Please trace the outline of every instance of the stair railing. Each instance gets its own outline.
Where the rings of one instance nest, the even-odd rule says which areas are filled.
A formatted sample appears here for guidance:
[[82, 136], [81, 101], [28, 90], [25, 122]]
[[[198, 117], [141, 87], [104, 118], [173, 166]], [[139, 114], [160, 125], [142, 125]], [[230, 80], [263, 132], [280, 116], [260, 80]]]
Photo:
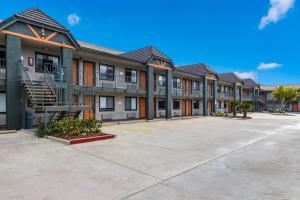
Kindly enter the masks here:
[[[26, 88], [29, 90], [29, 94], [31, 95], [33, 94], [31, 89], [29, 85], [29, 84], [33, 84], [33, 82], [28, 73], [28, 72], [25, 67], [22, 61], [19, 62], [20, 66], [20, 76], [21, 82], [25, 84]], [[32, 99], [34, 102], [34, 98], [32, 95]]]

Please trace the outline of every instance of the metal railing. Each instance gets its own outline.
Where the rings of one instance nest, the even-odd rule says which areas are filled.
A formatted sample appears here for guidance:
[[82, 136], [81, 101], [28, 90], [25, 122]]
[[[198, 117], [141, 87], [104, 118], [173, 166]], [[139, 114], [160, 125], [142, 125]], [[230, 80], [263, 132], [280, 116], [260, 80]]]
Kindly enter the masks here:
[[234, 98], [233, 93], [229, 92], [220, 92], [222, 93], [217, 93], [217, 98], [220, 99], [229, 99], [227, 100], [232, 99]]
[[252, 94], [248, 94], [250, 95], [243, 95], [243, 101], [253, 101], [254, 99]]
[[0, 58], [0, 79], [6, 79], [6, 60], [2, 58]]
[[24, 65], [22, 61], [19, 62], [20, 68], [20, 72], [19, 77], [20, 81], [26, 85], [26, 87], [29, 91], [29, 93], [33, 93], [32, 92], [29, 85], [32, 84], [33, 84], [33, 82], [29, 75], [27, 70]]

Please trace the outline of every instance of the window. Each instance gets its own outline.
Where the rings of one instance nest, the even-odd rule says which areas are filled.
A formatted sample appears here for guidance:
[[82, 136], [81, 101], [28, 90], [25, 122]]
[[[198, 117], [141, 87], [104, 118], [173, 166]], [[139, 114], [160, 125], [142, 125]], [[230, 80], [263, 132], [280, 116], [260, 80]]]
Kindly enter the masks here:
[[159, 110], [163, 110], [166, 109], [166, 103], [165, 99], [159, 99], [158, 102], [158, 108]]
[[221, 101], [218, 101], [217, 104], [218, 109], [221, 109]]
[[36, 53], [36, 62], [35, 71], [38, 72], [43, 73], [45, 68], [46, 69], [52, 74], [59, 65], [59, 58], [58, 56], [54, 56], [40, 53]]
[[133, 111], [137, 110], [137, 98], [135, 97], [125, 97], [125, 110], [128, 111]]
[[199, 101], [194, 101], [193, 104], [193, 108], [195, 109], [199, 109], [200, 108], [199, 103]]
[[227, 102], [224, 102], [224, 109], [227, 109]]
[[114, 81], [114, 66], [112, 66], [100, 64], [99, 68], [100, 76], [99, 75], [100, 79], [101, 80], [105, 80]]
[[100, 96], [99, 100], [100, 104], [100, 111], [114, 111], [114, 97], [112, 96]]
[[5, 113], [6, 111], [6, 93], [0, 93], [0, 113]]
[[179, 78], [175, 78], [174, 76], [173, 81], [173, 88], [176, 89], [180, 89], [181, 87], [181, 79]]
[[173, 100], [173, 110], [180, 110], [180, 100]]
[[221, 93], [221, 85], [218, 85], [217, 92], [217, 93]]
[[200, 89], [200, 85], [199, 81], [193, 81], [193, 90], [195, 91], [199, 91]]
[[128, 83], [136, 83], [137, 81], [137, 71], [135, 70], [129, 69], [125, 69], [125, 81]]
[[166, 79], [164, 75], [159, 75], [158, 78], [158, 83], [160, 87], [165, 87], [166, 83]]

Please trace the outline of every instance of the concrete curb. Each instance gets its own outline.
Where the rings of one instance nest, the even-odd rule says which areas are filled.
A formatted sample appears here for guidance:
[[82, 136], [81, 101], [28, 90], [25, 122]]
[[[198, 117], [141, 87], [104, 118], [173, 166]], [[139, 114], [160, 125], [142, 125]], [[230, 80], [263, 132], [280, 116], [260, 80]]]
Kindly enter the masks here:
[[104, 140], [113, 139], [117, 137], [116, 135], [108, 134], [103, 134], [105, 135], [95, 137], [83, 138], [68, 140], [51, 136], [44, 137], [55, 142], [60, 143], [66, 145], [72, 145], [76, 144], [85, 143], [91, 142]]
[[15, 133], [18, 131], [14, 130], [2, 130], [1, 132], [0, 130], [0, 135], [3, 134], [8, 134]]

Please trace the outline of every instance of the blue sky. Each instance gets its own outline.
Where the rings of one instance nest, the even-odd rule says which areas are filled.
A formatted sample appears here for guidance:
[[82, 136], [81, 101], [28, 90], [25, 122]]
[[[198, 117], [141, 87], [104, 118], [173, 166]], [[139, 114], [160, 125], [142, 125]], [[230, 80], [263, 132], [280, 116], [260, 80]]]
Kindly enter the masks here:
[[197, 63], [207, 63], [219, 72], [237, 72], [244, 76], [255, 77], [259, 83], [266, 84], [300, 83], [300, 29], [299, 0], [184, 0], [154, 0], [148, 1], [134, 0], [84, 1], [80, 0], [40, 1], [1, 0], [0, 19], [4, 19], [15, 13], [19, 12], [30, 7], [38, 7], [67, 27], [77, 39], [125, 51], [131, 50], [151, 45], [156, 46], [173, 59], [175, 65], [183, 65]]

